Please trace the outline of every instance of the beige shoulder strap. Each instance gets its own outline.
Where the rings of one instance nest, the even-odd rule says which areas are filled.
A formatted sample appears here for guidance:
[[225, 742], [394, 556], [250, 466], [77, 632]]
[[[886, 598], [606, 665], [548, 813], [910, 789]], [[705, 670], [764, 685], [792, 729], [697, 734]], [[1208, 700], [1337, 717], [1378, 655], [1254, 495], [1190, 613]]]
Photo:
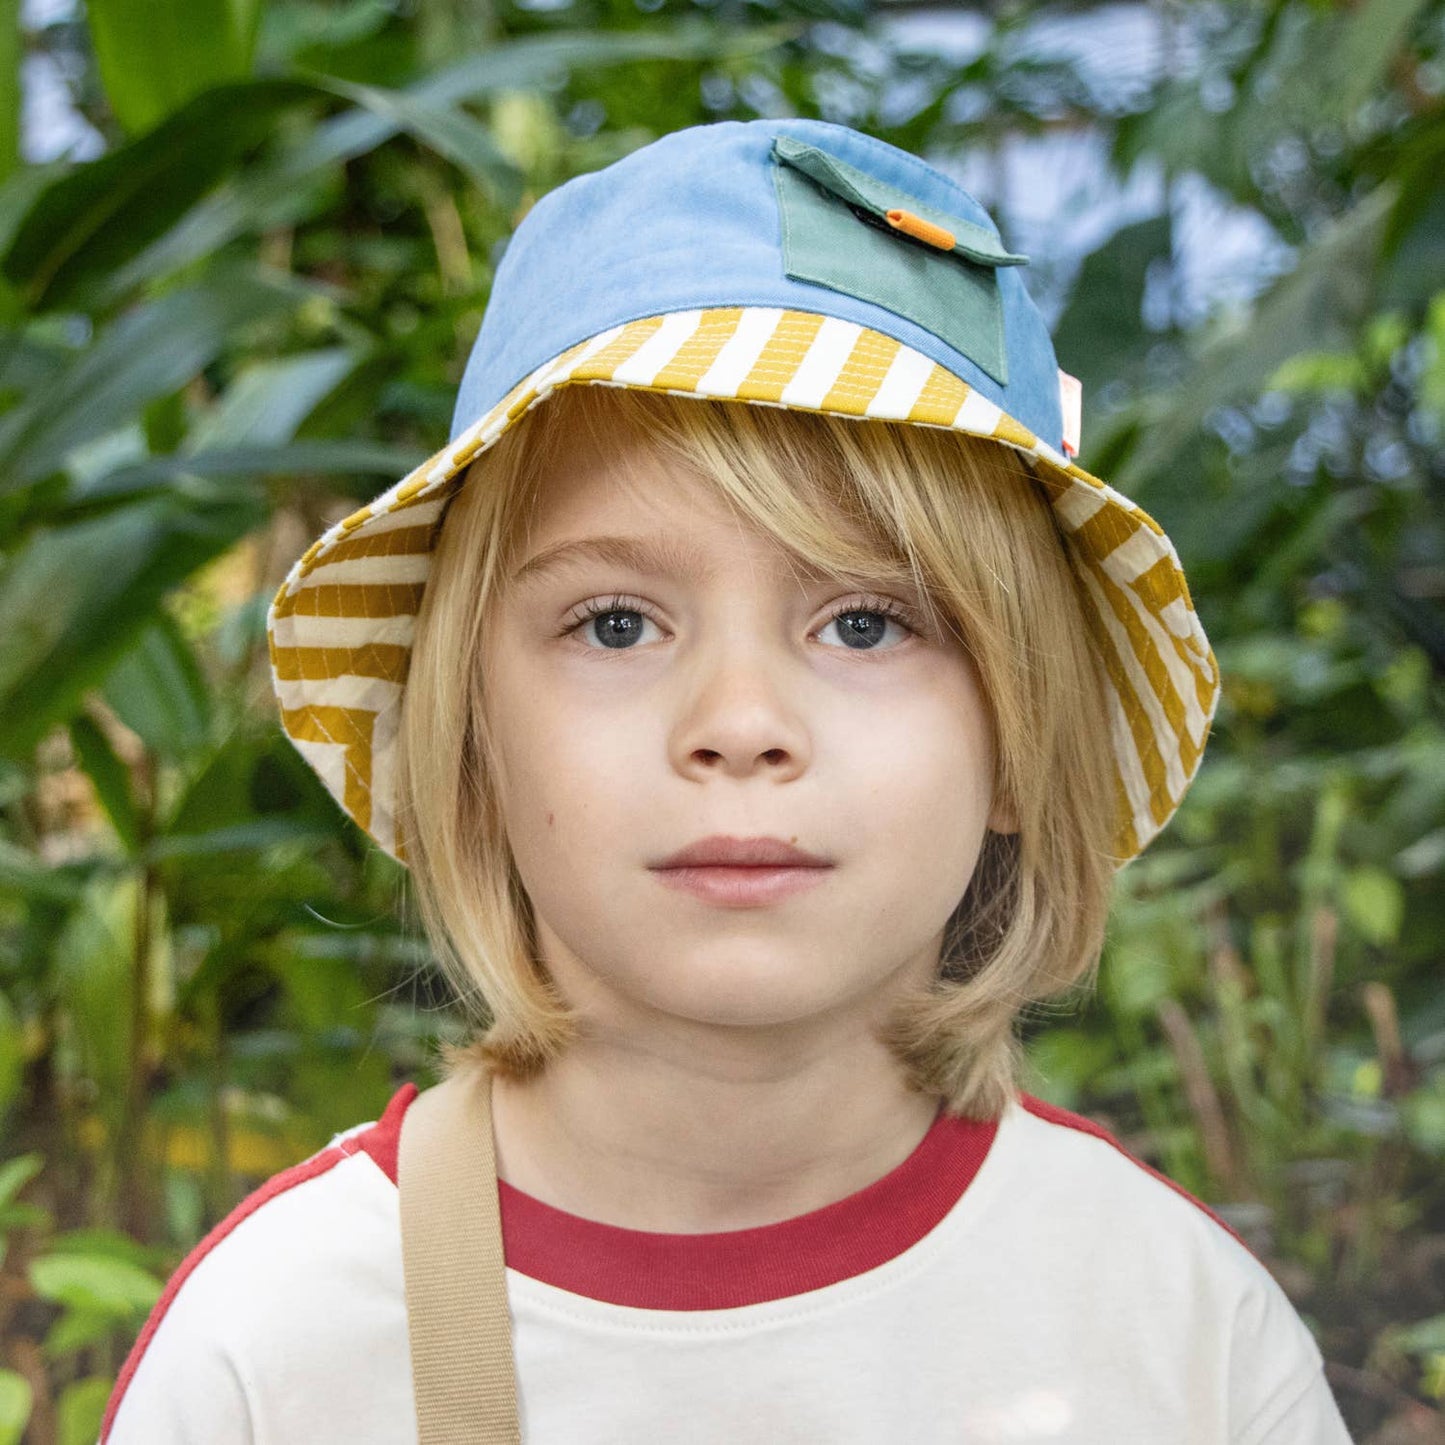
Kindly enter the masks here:
[[420, 1445], [521, 1445], [511, 1329], [507, 1298], [490, 1101], [490, 1073], [479, 1065], [467, 1065], [417, 1096], [403, 1114], [398, 1164], [406, 1308]]

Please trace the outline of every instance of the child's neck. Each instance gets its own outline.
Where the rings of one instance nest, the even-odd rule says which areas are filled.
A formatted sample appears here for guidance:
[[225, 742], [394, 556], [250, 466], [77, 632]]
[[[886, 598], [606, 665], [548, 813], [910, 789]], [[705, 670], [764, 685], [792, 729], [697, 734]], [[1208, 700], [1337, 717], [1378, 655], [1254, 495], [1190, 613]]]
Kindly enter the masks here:
[[709, 1233], [762, 1226], [807, 1213], [858, 1192], [896, 1168], [917, 1148], [937, 1116], [940, 1100], [906, 1090], [893, 1060], [880, 1049], [865, 1059], [828, 1056], [812, 1067], [721, 1075], [703, 1059], [670, 1064], [656, 1055], [577, 1047], [540, 1076], [522, 1083], [495, 1080], [492, 1106], [499, 1178], [548, 1205], [601, 1223], [658, 1233]]

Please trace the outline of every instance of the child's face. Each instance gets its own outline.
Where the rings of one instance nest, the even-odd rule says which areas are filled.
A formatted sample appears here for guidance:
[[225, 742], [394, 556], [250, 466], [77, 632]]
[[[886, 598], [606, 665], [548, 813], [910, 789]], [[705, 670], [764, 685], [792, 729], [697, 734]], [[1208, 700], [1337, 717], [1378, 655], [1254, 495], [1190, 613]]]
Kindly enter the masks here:
[[[485, 693], [505, 776], [498, 780], [510, 843], [537, 917], [541, 951], [563, 996], [604, 1032], [697, 1041], [699, 1026], [730, 1026], [793, 1026], [815, 1023], [851, 1026], [874, 1015], [897, 986], [934, 976], [945, 924], [971, 879], [986, 827], [1013, 827], [990, 796], [994, 742], [972, 661], [957, 641], [913, 634], [877, 613], [878, 598], [912, 601], [907, 588], [855, 589], [796, 573], [772, 539], [737, 520], [694, 479], [626, 437], [605, 457], [578, 435], [565, 438], [543, 488], [522, 564], [565, 541], [592, 537], [661, 538], [697, 551], [710, 576], [681, 577], [585, 558], [527, 577], [505, 592], [487, 626]], [[686, 844], [713, 834], [776, 837], [832, 861], [813, 887], [769, 903], [727, 907], [666, 886], [651, 867]], [[562, 635], [590, 602], [604, 613]], [[849, 619], [829, 620], [842, 609], [864, 633], [849, 647]]]

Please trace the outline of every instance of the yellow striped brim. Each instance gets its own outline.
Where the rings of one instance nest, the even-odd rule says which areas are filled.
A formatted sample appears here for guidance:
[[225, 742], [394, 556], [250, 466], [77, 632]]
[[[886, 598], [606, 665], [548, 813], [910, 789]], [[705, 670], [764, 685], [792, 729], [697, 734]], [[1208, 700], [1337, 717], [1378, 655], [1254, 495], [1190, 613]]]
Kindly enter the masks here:
[[272, 680], [286, 733], [348, 815], [388, 854], [405, 865], [405, 841], [398, 832], [395, 791], [396, 737], [415, 621], [426, 582], [438, 518], [471, 461], [494, 443], [515, 420], [563, 384], [606, 384], [942, 427], [995, 439], [1030, 459], [1066, 540], [1107, 673], [1120, 811], [1115, 853], [1122, 863], [1136, 856], [1170, 819], [1197, 769], [1220, 693], [1218, 665], [1196, 614], [1177, 554], [1161, 527], [1138, 506], [1049, 446], [941, 365], [889, 336], [837, 317], [774, 307], [721, 307], [680, 311], [628, 321], [569, 348], [525, 377], [487, 413], [402, 481], [325, 532], [295, 563], [267, 613]]

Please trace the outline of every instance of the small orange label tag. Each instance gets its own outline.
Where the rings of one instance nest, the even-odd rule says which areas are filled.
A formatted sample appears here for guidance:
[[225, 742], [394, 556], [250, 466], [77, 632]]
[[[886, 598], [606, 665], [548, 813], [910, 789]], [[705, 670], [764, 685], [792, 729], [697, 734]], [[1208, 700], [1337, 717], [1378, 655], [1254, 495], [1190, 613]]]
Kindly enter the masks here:
[[1062, 448], [1070, 458], [1078, 456], [1081, 440], [1082, 410], [1082, 384], [1078, 379], [1061, 370], [1059, 374], [1060, 396], [1063, 426]]

